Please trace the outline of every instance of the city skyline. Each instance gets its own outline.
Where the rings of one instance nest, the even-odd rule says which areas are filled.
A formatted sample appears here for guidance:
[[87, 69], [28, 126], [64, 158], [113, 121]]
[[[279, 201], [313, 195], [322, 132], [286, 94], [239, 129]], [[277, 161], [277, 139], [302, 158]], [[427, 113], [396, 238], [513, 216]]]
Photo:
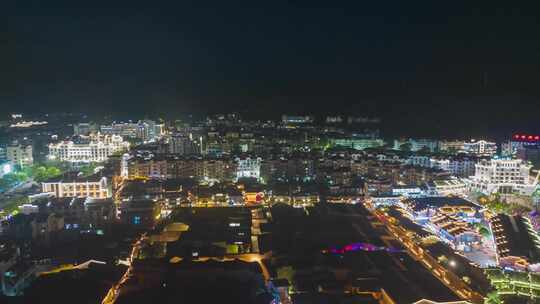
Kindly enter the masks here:
[[27, 304], [71, 303], [132, 304], [160, 303], [325, 304], [521, 304], [540, 303], [540, 39], [540, 3], [452, 1], [448, 2], [279, 0], [270, 2], [242, 1], [105, 1], [31, 0], [0, 4], [0, 278], [0, 303]]

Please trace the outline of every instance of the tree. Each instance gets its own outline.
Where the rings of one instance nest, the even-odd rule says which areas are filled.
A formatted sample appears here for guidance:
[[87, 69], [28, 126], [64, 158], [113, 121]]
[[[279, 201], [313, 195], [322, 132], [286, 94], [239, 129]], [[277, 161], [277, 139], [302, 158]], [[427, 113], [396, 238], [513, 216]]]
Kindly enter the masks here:
[[484, 227], [480, 227], [478, 231], [482, 236], [488, 238], [486, 237], [490, 237], [490, 233], [488, 228]]
[[399, 148], [402, 151], [411, 151], [412, 146], [411, 145], [410, 143], [403, 143], [405, 144], [401, 144]]
[[502, 304], [503, 302], [499, 295], [496, 291], [494, 291], [489, 293], [488, 293], [486, 298], [485, 299], [484, 304]]
[[418, 152], [420, 154], [427, 154], [431, 153], [431, 152], [430, 148], [426, 147], [422, 147]]

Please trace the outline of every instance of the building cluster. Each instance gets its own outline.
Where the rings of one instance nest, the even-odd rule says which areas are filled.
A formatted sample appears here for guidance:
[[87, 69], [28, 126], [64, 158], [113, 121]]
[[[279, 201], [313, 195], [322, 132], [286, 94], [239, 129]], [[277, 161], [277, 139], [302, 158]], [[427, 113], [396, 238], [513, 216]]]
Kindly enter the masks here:
[[153, 141], [159, 139], [164, 133], [164, 125], [151, 120], [143, 120], [136, 122], [113, 122], [110, 124], [104, 124], [100, 125], [93, 123], [84, 122], [73, 124], [73, 131], [74, 135], [78, 136], [82, 135], [87, 136], [91, 134], [99, 133], [107, 135], [116, 135], [128, 139], [139, 140], [143, 142]]
[[[450, 282], [470, 298], [476, 297], [476, 284], [463, 285], [463, 275], [448, 270], [452, 263], [469, 259], [467, 271], [479, 265], [502, 265], [522, 270], [532, 270], [540, 260], [540, 242], [530, 222], [523, 216], [493, 215], [486, 207], [470, 201], [471, 194], [532, 196], [538, 189], [538, 177], [531, 176], [532, 165], [539, 137], [517, 134], [502, 148], [503, 157], [497, 156], [497, 144], [487, 141], [436, 140], [416, 138], [396, 139], [391, 146], [379, 135], [377, 118], [330, 116], [321, 124], [311, 115], [285, 115], [278, 121], [244, 121], [235, 113], [225, 115], [213, 115], [202, 121], [160, 124], [150, 120], [106, 124], [72, 123], [74, 133], [67, 136], [55, 129], [45, 132], [48, 159], [69, 163], [70, 171], [40, 183], [40, 191], [6, 218], [7, 225], [2, 226], [1, 234], [24, 239], [29, 248], [49, 249], [57, 244], [90, 237], [102, 241], [106, 233], [113, 254], [131, 262], [124, 283], [136, 278], [130, 271], [152, 268], [152, 258], [166, 259], [170, 265], [189, 260], [228, 263], [231, 256], [244, 258], [262, 267], [263, 253], [273, 246], [286, 249], [302, 238], [313, 248], [313, 235], [327, 237], [335, 227], [339, 244], [357, 241], [340, 249], [318, 250], [317, 254], [342, 253], [355, 250], [395, 252], [400, 250], [370, 236], [389, 233], [408, 250], [418, 254], [414, 260], [439, 273], [440, 280]], [[33, 165], [33, 140], [19, 140], [0, 147], [0, 160], [21, 167]], [[100, 163], [108, 169], [88, 174], [77, 171], [89, 163]], [[491, 233], [496, 251], [492, 257], [488, 249]], [[124, 239], [128, 240], [129, 250], [115, 247]], [[281, 227], [291, 224], [299, 232], [293, 234]], [[317, 289], [333, 292], [332, 282]], [[368, 256], [362, 265], [376, 265]], [[390, 271], [370, 270], [383, 276]], [[0, 175], [5, 173], [4, 163], [0, 163]], [[286, 246], [279, 247], [274, 244], [284, 241]], [[371, 225], [376, 220], [386, 225]], [[56, 126], [53, 119], [47, 128]], [[273, 221], [274, 215], [282, 220]]]
[[420, 151], [432, 152], [441, 151], [455, 153], [461, 153], [473, 156], [486, 156], [490, 157], [496, 155], [498, 148], [496, 143], [484, 140], [472, 140], [468, 141], [450, 140], [417, 139], [410, 138], [408, 139], [398, 139], [394, 140], [393, 150], [406, 150], [415, 152]]
[[104, 234], [116, 218], [116, 208], [112, 199], [96, 199], [90, 198], [41, 196], [32, 201], [31, 204], [24, 205], [21, 209], [20, 215], [11, 219], [1, 234], [24, 240], [33, 240], [39, 243], [48, 244], [63, 240], [78, 238], [81, 233], [100, 235]]

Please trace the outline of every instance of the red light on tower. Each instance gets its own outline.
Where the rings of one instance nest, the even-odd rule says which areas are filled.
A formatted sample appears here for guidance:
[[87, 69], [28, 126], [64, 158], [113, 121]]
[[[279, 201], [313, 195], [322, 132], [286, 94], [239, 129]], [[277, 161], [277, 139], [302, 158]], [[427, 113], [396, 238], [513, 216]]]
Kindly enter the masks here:
[[529, 140], [532, 140], [533, 138], [532, 134], [531, 136], [530, 134], [528, 137]]
[[521, 139], [526, 139], [526, 135], [521, 135]]
[[540, 140], [540, 136], [536, 135], [534, 139], [537, 141]]
[[514, 135], [515, 140], [516, 139], [519, 139], [520, 135], [518, 134]]

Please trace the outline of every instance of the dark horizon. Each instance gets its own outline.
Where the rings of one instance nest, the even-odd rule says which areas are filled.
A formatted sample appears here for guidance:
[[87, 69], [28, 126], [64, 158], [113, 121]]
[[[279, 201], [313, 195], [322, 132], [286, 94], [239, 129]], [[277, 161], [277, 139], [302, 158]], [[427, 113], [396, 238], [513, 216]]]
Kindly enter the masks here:
[[540, 52], [540, 41], [534, 38], [540, 27], [532, 12], [538, 11], [540, 3], [528, 7], [505, 3], [499, 6], [485, 6], [467, 2], [415, 4], [407, 3], [330, 3], [314, 1], [279, 1], [268, 4], [236, 4], [218, 2], [200, 3], [195, 1], [169, 2], [154, 6], [142, 1], [117, 2], [113, 4], [96, 2], [85, 5], [59, 0], [45, 3], [34, 2], [6, 4], [0, 15], [6, 21], [0, 29], [1, 47], [0, 101], [5, 111], [42, 112], [69, 111], [133, 116], [156, 115], [203, 114], [238, 111], [258, 119], [289, 113], [324, 115], [328, 113], [378, 116], [383, 119], [387, 133], [399, 135], [448, 136], [480, 135], [498, 137], [515, 131], [540, 133], [536, 121], [540, 114]]

